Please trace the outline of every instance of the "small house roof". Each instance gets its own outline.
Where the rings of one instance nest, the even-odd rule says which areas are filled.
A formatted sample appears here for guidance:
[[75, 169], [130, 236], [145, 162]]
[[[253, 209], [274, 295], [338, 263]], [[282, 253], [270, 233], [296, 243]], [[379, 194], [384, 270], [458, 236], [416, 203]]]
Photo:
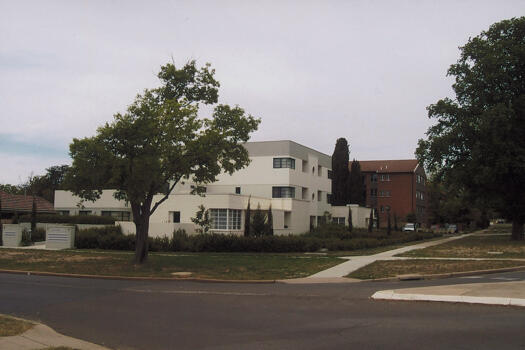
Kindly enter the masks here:
[[[15, 195], [0, 191], [1, 205], [1, 210], [5, 212], [8, 211], [27, 212], [31, 212], [32, 209], [33, 199], [32, 195]], [[36, 202], [37, 212], [42, 212], [44, 213], [55, 212], [53, 204], [43, 198], [36, 196], [35, 199]]]

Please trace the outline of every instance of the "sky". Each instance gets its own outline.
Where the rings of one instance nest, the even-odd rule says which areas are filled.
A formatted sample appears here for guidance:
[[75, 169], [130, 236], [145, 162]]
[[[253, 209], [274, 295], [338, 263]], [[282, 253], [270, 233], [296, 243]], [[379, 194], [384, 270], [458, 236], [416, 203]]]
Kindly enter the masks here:
[[289, 139], [331, 155], [337, 138], [344, 137], [350, 143], [350, 159], [413, 159], [418, 139], [423, 138], [432, 121], [428, 119], [426, 107], [445, 97], [453, 97], [453, 77], [447, 77], [447, 68], [459, 58], [459, 47], [494, 23], [501, 20], [525, 15], [525, 0], [383, 1], [261, 1], [20, 1], [0, 0], [0, 183], [21, 184], [30, 176], [43, 174], [49, 166], [72, 163], [68, 153], [72, 139], [94, 136], [99, 126], [112, 120], [115, 113], [124, 112], [139, 92], [160, 85], [156, 75], [162, 65], [173, 61], [179, 66], [194, 58], [199, 66], [211, 63], [221, 84], [218, 102], [240, 106], [263, 121], [251, 139], [257, 141]]

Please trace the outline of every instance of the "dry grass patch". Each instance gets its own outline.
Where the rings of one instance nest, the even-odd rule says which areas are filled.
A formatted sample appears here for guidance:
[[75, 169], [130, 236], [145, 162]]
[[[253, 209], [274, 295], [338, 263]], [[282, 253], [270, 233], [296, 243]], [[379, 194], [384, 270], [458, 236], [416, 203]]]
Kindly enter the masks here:
[[525, 241], [511, 241], [510, 235], [496, 235], [485, 234], [481, 235], [474, 235], [423, 249], [411, 251], [400, 255], [408, 257], [421, 257], [474, 258], [506, 258], [525, 259]]
[[146, 263], [138, 266], [132, 262], [134, 256], [131, 252], [127, 253], [106, 251], [102, 253], [98, 252], [74, 251], [53, 251], [25, 250], [14, 256], [10, 250], [1, 249], [0, 254], [0, 265], [1, 269], [77, 274], [116, 276], [145, 277], [159, 277], [174, 278], [173, 272], [191, 272], [193, 277], [240, 280], [252, 279], [259, 280], [267, 280], [305, 277], [343, 262], [341, 258], [330, 256], [305, 256], [301, 254], [255, 253], [187, 253], [183, 254], [165, 253], [151, 253]]
[[426, 260], [412, 259], [410, 260], [401, 260], [377, 261], [358, 270], [353, 272], [346, 277], [362, 279], [369, 279], [393, 277], [410, 274], [416, 274], [425, 275], [482, 270], [488, 270], [512, 267], [525, 266], [525, 262], [504, 260]]
[[25, 332], [34, 326], [34, 324], [27, 321], [17, 319], [7, 316], [0, 315], [0, 337], [13, 336], [21, 334]]

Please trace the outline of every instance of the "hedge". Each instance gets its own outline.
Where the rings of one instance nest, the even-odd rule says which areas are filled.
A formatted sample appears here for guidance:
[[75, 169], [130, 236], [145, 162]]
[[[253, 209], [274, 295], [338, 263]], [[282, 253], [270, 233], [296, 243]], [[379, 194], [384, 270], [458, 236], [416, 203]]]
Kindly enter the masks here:
[[[302, 235], [250, 237], [220, 234], [210, 234], [188, 235], [182, 230], [178, 230], [170, 237], [149, 237], [149, 250], [153, 252], [163, 251], [208, 252], [267, 252], [276, 253], [299, 252], [313, 252], [325, 249], [332, 251], [347, 251], [370, 248], [426, 239], [438, 236], [438, 234], [413, 232], [407, 233], [397, 233], [391, 236], [341, 238], [320, 238], [310, 234]], [[121, 232], [120, 227], [107, 227], [105, 228], [94, 228], [78, 231], [75, 238], [75, 244], [78, 249], [85, 249], [134, 250], [135, 242], [135, 235], [125, 235]]]
[[[107, 216], [87, 215], [78, 215], [74, 216], [51, 214], [40, 214], [42, 215], [37, 215], [36, 220], [39, 223], [58, 223], [81, 224], [86, 224], [109, 225], [114, 225], [115, 221], [115, 218]], [[31, 215], [23, 215], [19, 217], [19, 222], [31, 222]]]

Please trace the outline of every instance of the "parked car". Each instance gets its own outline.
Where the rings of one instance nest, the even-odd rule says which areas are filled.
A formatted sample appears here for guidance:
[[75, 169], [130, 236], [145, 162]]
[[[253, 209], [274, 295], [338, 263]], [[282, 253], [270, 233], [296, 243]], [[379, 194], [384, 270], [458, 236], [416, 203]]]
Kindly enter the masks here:
[[402, 230], [403, 232], [412, 231], [416, 231], [416, 224], [414, 223], [407, 223], [403, 226]]
[[449, 224], [447, 228], [447, 233], [458, 233], [458, 229], [457, 225], [453, 224]]

